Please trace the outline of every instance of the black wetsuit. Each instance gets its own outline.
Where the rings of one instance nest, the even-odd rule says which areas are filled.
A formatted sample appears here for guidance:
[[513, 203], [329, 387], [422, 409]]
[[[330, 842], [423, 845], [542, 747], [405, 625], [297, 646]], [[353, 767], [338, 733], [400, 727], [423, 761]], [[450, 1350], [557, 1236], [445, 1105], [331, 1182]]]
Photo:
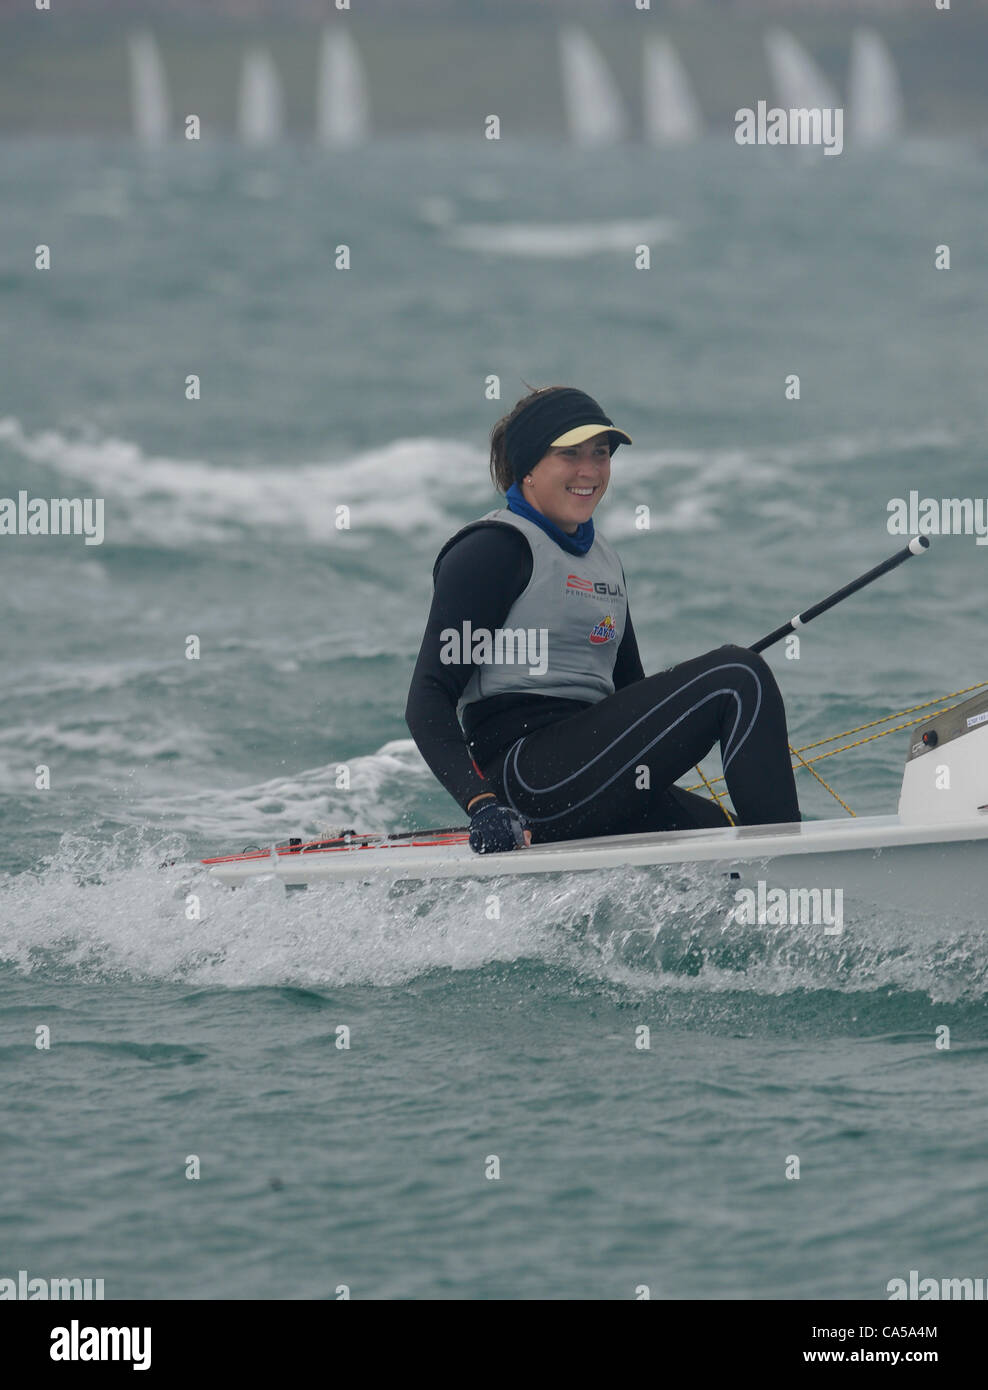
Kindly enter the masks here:
[[411, 734], [430, 769], [464, 810], [471, 799], [490, 791], [522, 813], [531, 825], [533, 842], [728, 824], [716, 802], [672, 786], [701, 760], [718, 740], [737, 821], [749, 824], [800, 820], [788, 746], [784, 705], [773, 675], [762, 658], [741, 647], [725, 646], [646, 678], [629, 612], [613, 670], [615, 693], [595, 703], [536, 695], [499, 694], [464, 707], [462, 731], [455, 707], [474, 669], [470, 663], [444, 664], [440, 659], [440, 632], [469, 620], [474, 630], [504, 628], [511, 607], [530, 581], [533, 559], [526, 537], [512, 526], [489, 524], [468, 532], [445, 553], [436, 571], [433, 601], [404, 712]]

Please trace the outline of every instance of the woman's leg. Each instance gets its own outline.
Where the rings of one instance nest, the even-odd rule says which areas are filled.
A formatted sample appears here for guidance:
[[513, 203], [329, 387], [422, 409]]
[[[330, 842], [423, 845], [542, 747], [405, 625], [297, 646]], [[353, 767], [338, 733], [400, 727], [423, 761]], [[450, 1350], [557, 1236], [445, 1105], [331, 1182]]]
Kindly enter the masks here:
[[783, 699], [770, 669], [760, 656], [737, 646], [725, 646], [628, 686], [587, 709], [526, 735], [484, 770], [502, 798], [530, 820], [534, 843], [588, 836], [727, 824], [717, 805], [671, 785], [699, 762], [719, 739], [726, 781], [741, 824], [799, 821], [800, 815], [791, 765]]

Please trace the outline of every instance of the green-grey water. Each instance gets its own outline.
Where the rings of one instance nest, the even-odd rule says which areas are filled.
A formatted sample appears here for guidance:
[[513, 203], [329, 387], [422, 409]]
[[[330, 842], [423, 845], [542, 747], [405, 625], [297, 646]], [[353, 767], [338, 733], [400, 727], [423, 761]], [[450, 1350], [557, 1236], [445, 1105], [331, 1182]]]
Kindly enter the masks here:
[[[987, 954], [983, 931], [951, 913], [915, 918], [881, 906], [852, 913], [840, 938], [810, 928], [726, 927], [725, 889], [695, 870], [570, 875], [498, 886], [500, 917], [489, 915], [490, 883], [325, 886], [294, 895], [265, 880], [233, 892], [208, 881], [199, 858], [341, 825], [388, 830], [463, 822], [410, 743], [401, 712], [427, 609], [433, 556], [455, 527], [492, 507], [485, 436], [529, 383], [580, 385], [631, 433], [594, 521], [621, 551], [646, 671], [729, 641], [749, 642], [893, 550], [886, 505], [896, 495], [984, 496], [986, 167], [976, 145], [912, 141], [874, 155], [743, 149], [714, 139], [682, 152], [427, 140], [382, 141], [350, 154], [187, 145], [142, 156], [128, 144], [52, 138], [0, 146], [0, 297], [6, 328], [0, 388], [0, 495], [104, 497], [106, 539], [2, 536], [0, 1026], [3, 1096], [0, 1273], [104, 1277], [107, 1297], [372, 1297], [610, 1297], [879, 1298], [898, 1275], [984, 1275]], [[796, 742], [804, 743], [984, 679], [986, 546], [956, 535], [807, 631], [798, 662], [772, 652]], [[859, 815], [894, 810], [907, 736], [902, 732], [830, 761], [825, 773]], [[799, 783], [807, 816], [836, 813], [822, 787]], [[51, 246], [52, 270], [34, 270], [38, 244]], [[651, 247], [651, 269], [635, 269], [637, 244]]]

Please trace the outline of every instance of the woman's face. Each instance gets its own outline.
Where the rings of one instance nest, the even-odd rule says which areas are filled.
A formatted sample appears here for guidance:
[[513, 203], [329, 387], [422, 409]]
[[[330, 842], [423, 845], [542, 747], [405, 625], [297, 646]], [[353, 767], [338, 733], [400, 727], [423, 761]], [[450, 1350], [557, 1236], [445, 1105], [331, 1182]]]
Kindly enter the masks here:
[[522, 494], [529, 503], [567, 533], [573, 534], [581, 523], [587, 522], [607, 488], [610, 474], [610, 450], [608, 432], [605, 430], [580, 444], [550, 449], [531, 470], [531, 482], [522, 483]]

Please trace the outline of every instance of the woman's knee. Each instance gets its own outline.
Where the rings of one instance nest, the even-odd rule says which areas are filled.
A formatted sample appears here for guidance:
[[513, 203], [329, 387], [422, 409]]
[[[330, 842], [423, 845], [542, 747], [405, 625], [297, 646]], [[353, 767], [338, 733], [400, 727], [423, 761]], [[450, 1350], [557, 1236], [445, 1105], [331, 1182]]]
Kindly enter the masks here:
[[772, 670], [760, 654], [735, 644], [726, 644], [717, 650], [717, 654], [728, 657], [731, 661], [743, 665], [761, 675]]
[[750, 675], [755, 682], [762, 698], [772, 704], [777, 703], [781, 706], [782, 696], [774, 672], [762, 655], [734, 644], [729, 644], [720, 649], [721, 654], [729, 657], [732, 663], [742, 666]]

